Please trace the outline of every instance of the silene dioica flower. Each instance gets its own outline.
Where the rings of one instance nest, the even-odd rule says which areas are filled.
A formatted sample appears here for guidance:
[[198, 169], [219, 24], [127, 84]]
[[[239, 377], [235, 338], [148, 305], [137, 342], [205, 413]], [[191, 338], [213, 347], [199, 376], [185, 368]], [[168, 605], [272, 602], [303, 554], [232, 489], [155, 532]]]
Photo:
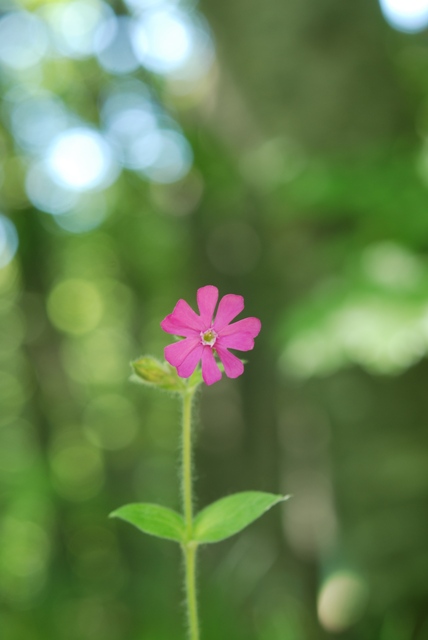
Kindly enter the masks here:
[[[218, 298], [218, 288], [208, 285], [197, 290], [198, 315], [184, 300], [180, 299], [172, 312], [160, 323], [163, 330], [184, 339], [167, 346], [165, 350], [166, 363], [162, 363], [150, 356], [143, 356], [133, 363], [134, 379], [150, 386], [180, 394], [182, 402], [182, 437], [181, 488], [183, 508], [181, 514], [165, 506], [149, 503], [134, 503], [122, 506], [111, 513], [111, 517], [122, 519], [138, 528], [142, 532], [179, 543], [184, 557], [186, 601], [189, 640], [200, 640], [200, 635], [197, 603], [196, 574], [197, 551], [200, 546], [220, 542], [239, 532], [256, 520], [266, 511], [275, 505], [286, 500], [288, 496], [251, 490], [229, 495], [214, 502], [195, 514], [193, 500], [192, 447], [192, 411], [194, 395], [202, 381], [198, 373], [197, 380], [184, 382], [179, 378], [190, 378], [201, 361], [203, 380], [208, 386], [221, 379], [222, 374], [216, 359], [218, 357], [228, 377], [235, 378], [243, 374], [244, 364], [228, 350], [248, 351], [254, 348], [254, 338], [260, 333], [261, 323], [259, 319], [251, 317], [232, 322], [244, 308], [243, 296], [229, 294], [222, 297], [215, 314]], [[177, 369], [177, 377], [171, 366]]]
[[197, 300], [199, 315], [182, 298], [178, 301], [173, 311], [161, 323], [162, 329], [168, 333], [185, 338], [165, 347], [165, 358], [169, 364], [176, 367], [178, 375], [184, 379], [191, 376], [201, 360], [203, 380], [208, 386], [220, 380], [222, 375], [215, 357], [217, 353], [227, 377], [236, 378], [244, 372], [244, 366], [241, 360], [231, 353], [229, 349], [248, 351], [254, 348], [254, 338], [260, 333], [261, 323], [258, 318], [249, 317], [230, 324], [244, 309], [243, 296], [231, 294], [225, 295], [220, 301], [215, 318], [213, 318], [218, 299], [218, 290], [216, 286], [208, 285], [197, 290]]

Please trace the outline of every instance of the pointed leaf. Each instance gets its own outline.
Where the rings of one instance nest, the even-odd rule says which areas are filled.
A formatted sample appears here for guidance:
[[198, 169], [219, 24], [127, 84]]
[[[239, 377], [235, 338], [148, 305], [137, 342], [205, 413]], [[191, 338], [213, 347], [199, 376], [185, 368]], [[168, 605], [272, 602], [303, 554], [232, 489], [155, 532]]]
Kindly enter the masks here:
[[178, 513], [168, 508], [156, 504], [146, 503], [136, 503], [123, 506], [112, 512], [109, 517], [119, 518], [135, 526], [143, 532], [161, 538], [182, 542], [185, 537], [185, 525], [183, 517]]
[[195, 541], [202, 543], [211, 543], [223, 540], [239, 532], [258, 518], [266, 511], [279, 502], [286, 500], [290, 496], [286, 496], [254, 491], [249, 491], [232, 495], [217, 501], [202, 510], [195, 518], [193, 537]]

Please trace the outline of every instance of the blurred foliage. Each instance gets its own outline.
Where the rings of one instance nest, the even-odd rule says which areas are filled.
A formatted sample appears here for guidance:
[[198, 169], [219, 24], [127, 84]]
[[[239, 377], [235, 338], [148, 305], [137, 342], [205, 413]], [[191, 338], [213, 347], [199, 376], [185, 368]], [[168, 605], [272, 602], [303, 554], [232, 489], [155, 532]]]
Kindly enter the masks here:
[[290, 501], [237, 538], [204, 551], [199, 575], [203, 640], [317, 640], [330, 637], [371, 640], [423, 640], [428, 635], [428, 515], [427, 351], [428, 339], [428, 110], [426, 8], [403, 24], [386, 1], [363, 0], [359, 3], [288, 1], [144, 0], [104, 3], [99, 0], [2, 0], [0, 7], [0, 581], [0, 629], [4, 640], [178, 640], [182, 638], [180, 558], [176, 549], [107, 519], [107, 514], [126, 502], [142, 501], [180, 507], [176, 467], [179, 410], [175, 399], [129, 383], [131, 361], [146, 352], [159, 359], [168, 340], [158, 325], [180, 297], [193, 301], [197, 287], [210, 283], [245, 297], [247, 314], [262, 318], [263, 331], [240, 379], [223, 381], [200, 392], [197, 460], [199, 507], [236, 491], [249, 489], [294, 494]]

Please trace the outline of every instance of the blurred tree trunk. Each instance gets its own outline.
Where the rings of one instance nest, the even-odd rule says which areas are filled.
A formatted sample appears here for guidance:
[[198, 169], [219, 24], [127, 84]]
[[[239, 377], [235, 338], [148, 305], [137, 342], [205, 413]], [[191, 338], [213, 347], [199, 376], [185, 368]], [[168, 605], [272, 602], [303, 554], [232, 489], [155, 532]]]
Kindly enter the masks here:
[[319, 3], [308, 0], [267, 0], [261, 4], [255, 0], [234, 0], [230, 2], [202, 0], [201, 5], [215, 32], [221, 69], [221, 79], [216, 116], [220, 127], [236, 142], [244, 143], [250, 139], [248, 127], [252, 124], [254, 138], [289, 136], [313, 151], [338, 150], [352, 146], [363, 146], [394, 135], [411, 127], [405, 104], [392, 68], [389, 53], [384, 46], [385, 32], [389, 29], [382, 17], [376, 0], [364, 0], [347, 4], [340, 0], [323, 0]]

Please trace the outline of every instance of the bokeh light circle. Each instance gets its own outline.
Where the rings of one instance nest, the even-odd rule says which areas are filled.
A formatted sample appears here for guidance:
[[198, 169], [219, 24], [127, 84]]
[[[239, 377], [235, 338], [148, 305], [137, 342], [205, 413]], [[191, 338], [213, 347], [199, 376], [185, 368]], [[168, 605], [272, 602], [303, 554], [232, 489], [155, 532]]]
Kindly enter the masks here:
[[410, 33], [418, 32], [424, 29], [428, 26], [428, 0], [380, 0], [380, 6], [383, 14], [388, 23], [393, 27], [398, 30]]
[[44, 161], [39, 161], [30, 166], [26, 176], [25, 185], [27, 195], [32, 204], [38, 209], [47, 213], [54, 215], [60, 215], [72, 209], [77, 203], [80, 195], [74, 190], [67, 189], [54, 181]]
[[52, 139], [67, 127], [69, 119], [66, 109], [59, 98], [47, 92], [41, 92], [40, 94], [32, 95], [20, 100], [14, 104], [11, 109], [11, 124], [13, 135], [23, 148], [31, 152], [39, 152], [43, 151]]
[[183, 66], [192, 54], [193, 26], [186, 14], [174, 8], [164, 7], [144, 13], [136, 23], [132, 32], [132, 40], [136, 56], [143, 66], [156, 73], [170, 73]]
[[58, 227], [70, 233], [75, 234], [87, 233], [99, 227], [104, 221], [108, 214], [108, 202], [104, 192], [90, 192], [79, 196], [78, 202], [68, 211], [61, 215], [55, 216], [54, 220]]
[[47, 309], [50, 320], [57, 328], [67, 333], [74, 335], [83, 335], [95, 329], [100, 322], [104, 309], [103, 301], [97, 288], [89, 281], [75, 278], [71, 278], [58, 283], [51, 292], [48, 298], [47, 305]]
[[48, 49], [48, 36], [45, 24], [35, 15], [22, 11], [17, 11], [6, 14], [0, 18], [0, 62], [14, 70], [24, 70], [33, 66], [39, 63], [45, 55]]
[[0, 213], [0, 269], [9, 264], [15, 255], [19, 244], [18, 235], [14, 224], [7, 217]]
[[[179, 2], [179, 0], [125, 0], [125, 3], [128, 7], [130, 11], [138, 14], [146, 10], [155, 8], [156, 7], [164, 5], [177, 5]], [[188, 0], [188, 1], [190, 5], [190, 0]]]
[[190, 145], [181, 133], [171, 130], [157, 130], [137, 139], [130, 148], [129, 153], [130, 161], [134, 169], [139, 169], [143, 175], [154, 182], [163, 183], [173, 183], [183, 178], [189, 171], [192, 165], [193, 155]]
[[71, 431], [57, 434], [53, 440], [49, 460], [52, 473], [53, 484], [57, 492], [62, 496], [67, 499], [79, 502], [92, 498], [98, 494], [102, 487], [104, 479], [103, 461], [99, 449], [80, 437], [78, 429]]
[[41, 8], [41, 13], [50, 27], [55, 47], [61, 54], [70, 58], [83, 59], [94, 54], [95, 48], [96, 33], [101, 26], [114, 15], [112, 9], [105, 3], [98, 0], [75, 0], [67, 3], [47, 4]]
[[107, 394], [94, 398], [85, 411], [84, 424], [85, 434], [90, 441], [97, 446], [109, 450], [119, 450], [129, 445], [136, 436], [138, 432], [138, 415], [134, 407], [130, 401], [122, 396], [113, 394]]
[[322, 586], [318, 595], [317, 610], [320, 623], [327, 630], [334, 633], [338, 633], [342, 632], [354, 624], [362, 617], [367, 603], [368, 593], [368, 588], [366, 583], [361, 576], [351, 571], [340, 571], [329, 576]]
[[114, 74], [124, 74], [133, 72], [138, 68], [139, 64], [131, 44], [131, 20], [126, 17], [112, 17], [102, 24], [97, 31], [95, 41], [95, 51], [100, 65], [108, 72]]
[[47, 152], [47, 167], [52, 178], [61, 186], [78, 191], [83, 191], [99, 187], [104, 187], [111, 183], [117, 176], [117, 170], [114, 163], [111, 148], [100, 134], [87, 127], [77, 127], [60, 134], [54, 139]]
[[107, 122], [107, 132], [109, 140], [111, 140], [117, 145], [123, 148], [128, 147], [135, 139], [135, 138], [148, 133], [156, 129], [157, 125], [156, 117], [152, 111], [148, 108], [134, 107], [124, 105], [123, 109], [112, 115]]

